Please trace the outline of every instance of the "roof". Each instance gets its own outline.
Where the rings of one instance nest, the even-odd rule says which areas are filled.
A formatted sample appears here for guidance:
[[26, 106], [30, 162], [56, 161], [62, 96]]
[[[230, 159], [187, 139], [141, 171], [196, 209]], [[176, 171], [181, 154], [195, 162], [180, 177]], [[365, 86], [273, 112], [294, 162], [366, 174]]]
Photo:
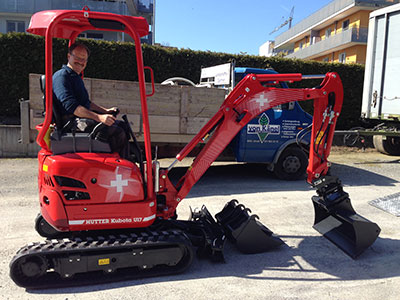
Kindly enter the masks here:
[[[74, 38], [80, 33], [87, 30], [121, 31], [130, 34], [135, 33], [141, 37], [148, 35], [149, 31], [149, 27], [147, 21], [141, 17], [135, 17], [102, 12], [92, 12], [86, 7], [82, 10], [48, 10], [35, 13], [31, 18], [30, 24], [27, 30], [30, 33], [38, 35], [45, 36], [47, 30], [50, 26], [54, 26], [52, 34], [52, 37], [68, 39]], [[130, 32], [129, 27], [133, 29], [134, 32]]]

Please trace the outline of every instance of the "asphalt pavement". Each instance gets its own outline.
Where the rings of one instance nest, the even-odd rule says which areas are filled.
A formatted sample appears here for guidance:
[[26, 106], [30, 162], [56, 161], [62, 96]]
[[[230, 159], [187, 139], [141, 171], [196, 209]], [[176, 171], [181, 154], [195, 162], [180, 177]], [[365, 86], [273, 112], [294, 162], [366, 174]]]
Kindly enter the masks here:
[[[367, 204], [371, 200], [400, 192], [400, 157], [385, 156], [372, 150], [363, 151], [350, 151], [340, 148], [333, 152], [330, 158], [333, 164], [331, 172], [342, 180], [345, 191], [349, 193], [353, 205], [358, 214], [378, 224], [382, 230], [377, 241], [355, 261], [313, 229], [314, 212], [311, 198], [316, 192], [303, 180], [289, 182], [276, 179], [262, 165], [218, 163], [211, 167], [178, 208], [178, 216], [183, 219], [188, 218], [190, 208], [200, 207], [204, 204], [213, 215], [221, 210], [228, 200], [237, 199], [259, 216], [260, 221], [284, 241], [285, 245], [267, 253], [248, 255], [241, 254], [232, 243], [227, 243], [225, 249], [226, 263], [213, 263], [205, 259], [196, 258], [189, 270], [182, 274], [80, 287], [42, 290], [27, 290], [16, 286], [9, 276], [9, 263], [18, 249], [30, 242], [43, 240], [34, 230], [34, 219], [39, 211], [37, 189], [37, 159], [0, 159], [0, 227], [4, 237], [1, 247], [0, 272], [0, 299], [86, 299], [249, 299], [377, 299], [382, 300], [399, 299], [400, 287], [400, 218]], [[177, 177], [185, 171], [181, 163], [174, 170]], [[171, 160], [162, 160], [165, 167]]]

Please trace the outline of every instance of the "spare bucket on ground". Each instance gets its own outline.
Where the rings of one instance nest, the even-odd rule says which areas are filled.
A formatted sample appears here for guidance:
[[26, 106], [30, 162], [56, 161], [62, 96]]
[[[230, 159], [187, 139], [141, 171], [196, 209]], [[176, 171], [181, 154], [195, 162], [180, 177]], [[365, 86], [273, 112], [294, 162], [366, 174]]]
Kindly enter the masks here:
[[313, 228], [336, 245], [352, 258], [356, 258], [370, 246], [374, 243], [380, 233], [380, 229], [378, 225], [356, 213], [346, 192], [344, 192], [340, 182], [336, 177], [327, 176], [314, 184], [317, 189], [318, 196], [313, 196], [312, 198], [315, 214], [315, 218]]
[[284, 243], [281, 239], [274, 235], [272, 231], [265, 226], [258, 220], [258, 216], [254, 215], [250, 215], [251, 211], [243, 205], [239, 204], [237, 200], [233, 199], [225, 205], [221, 212], [215, 215], [215, 217], [220, 225], [224, 228], [225, 233], [230, 241], [236, 244], [236, 245], [241, 252], [249, 254], [265, 252], [275, 248]]

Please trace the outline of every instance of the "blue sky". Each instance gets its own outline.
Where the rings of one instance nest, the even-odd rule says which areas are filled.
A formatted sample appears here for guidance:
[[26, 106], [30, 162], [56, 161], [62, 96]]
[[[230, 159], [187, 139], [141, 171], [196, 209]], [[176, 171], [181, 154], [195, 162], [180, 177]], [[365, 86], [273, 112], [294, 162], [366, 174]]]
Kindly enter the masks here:
[[278, 35], [288, 29], [287, 25], [276, 33], [269, 35], [273, 30], [287, 19], [294, 5], [294, 12], [292, 26], [332, 1], [330, 0], [156, 0], [155, 42], [159, 44], [188, 49], [238, 54], [242, 52], [253, 55], [258, 55], [259, 46], [268, 40], [272, 40]]

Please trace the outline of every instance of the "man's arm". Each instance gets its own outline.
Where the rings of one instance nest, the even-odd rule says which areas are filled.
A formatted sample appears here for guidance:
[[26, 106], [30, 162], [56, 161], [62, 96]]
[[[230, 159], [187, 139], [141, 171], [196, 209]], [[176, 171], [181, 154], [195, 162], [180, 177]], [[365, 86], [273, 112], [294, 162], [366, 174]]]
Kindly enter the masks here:
[[103, 114], [112, 114], [117, 112], [118, 110], [118, 108], [117, 107], [113, 107], [108, 109], [103, 107], [104, 106], [97, 105], [96, 103], [92, 102], [90, 104], [90, 110]]
[[115, 121], [115, 117], [113, 115], [109, 114], [98, 114], [80, 105], [74, 110], [74, 115], [81, 118], [86, 118], [95, 120], [95, 121], [103, 123], [109, 126], [113, 125]]

